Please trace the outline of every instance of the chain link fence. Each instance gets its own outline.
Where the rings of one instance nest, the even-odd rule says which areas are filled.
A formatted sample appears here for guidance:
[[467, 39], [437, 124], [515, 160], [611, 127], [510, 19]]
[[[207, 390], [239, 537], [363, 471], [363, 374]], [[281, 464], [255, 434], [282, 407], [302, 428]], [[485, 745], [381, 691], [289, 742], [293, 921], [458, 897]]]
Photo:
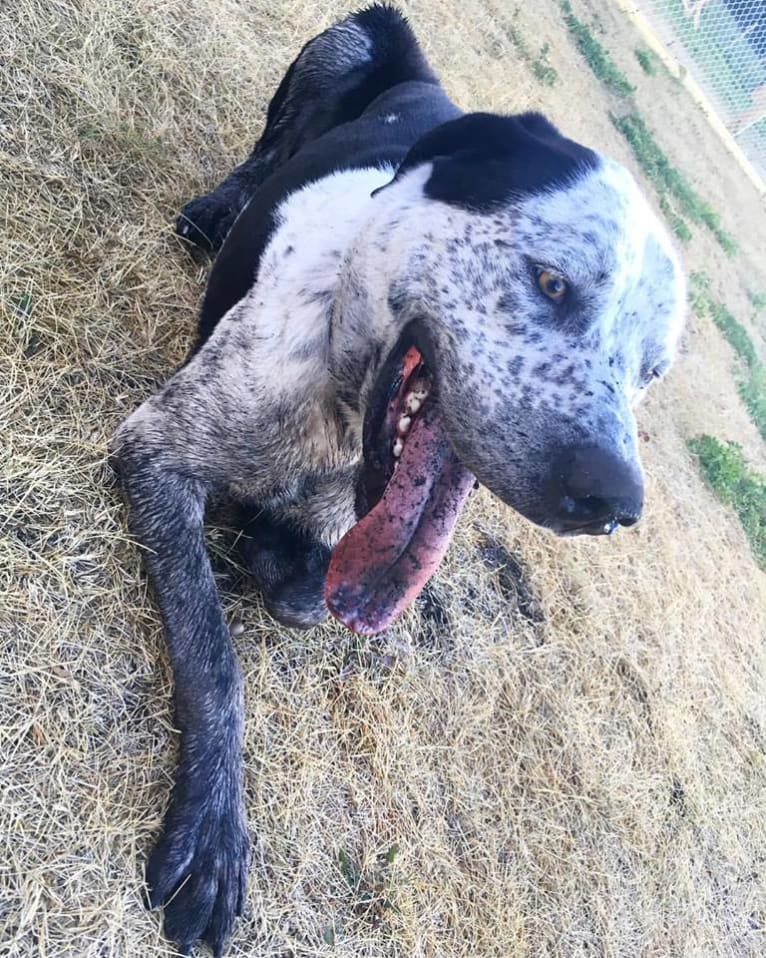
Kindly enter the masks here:
[[716, 109], [729, 131], [760, 174], [766, 179], [766, 0], [636, 0], [636, 8], [647, 20], [675, 58], [697, 82]]

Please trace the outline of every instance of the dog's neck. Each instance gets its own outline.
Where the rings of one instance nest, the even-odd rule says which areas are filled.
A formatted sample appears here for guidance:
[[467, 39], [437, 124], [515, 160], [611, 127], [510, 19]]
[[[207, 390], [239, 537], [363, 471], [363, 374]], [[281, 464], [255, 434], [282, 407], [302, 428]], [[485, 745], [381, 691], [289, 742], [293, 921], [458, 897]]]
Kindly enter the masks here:
[[[241, 305], [250, 332], [246, 349], [230, 347], [226, 355], [231, 378], [260, 393], [266, 418], [292, 419], [285, 431], [293, 448], [299, 442], [306, 460], [329, 469], [361, 453], [362, 423], [369, 393], [381, 365], [397, 339], [407, 319], [391, 305], [391, 290], [411, 285], [417, 270], [414, 262], [426, 243], [423, 186], [431, 170], [427, 164], [392, 182], [393, 169], [369, 168], [328, 176], [291, 195], [279, 209], [276, 232], [262, 259], [258, 281]], [[227, 324], [223, 322], [210, 341], [229, 336]], [[268, 448], [281, 447], [277, 436]]]
[[380, 189], [370, 201], [369, 214], [347, 247], [338, 278], [329, 331], [329, 372], [336, 387], [338, 400], [347, 418], [353, 420], [362, 416], [377, 373], [410, 318], [408, 314], [394, 308], [393, 291], [413, 269], [414, 254], [423, 241], [423, 186], [430, 173], [430, 165], [425, 165]]

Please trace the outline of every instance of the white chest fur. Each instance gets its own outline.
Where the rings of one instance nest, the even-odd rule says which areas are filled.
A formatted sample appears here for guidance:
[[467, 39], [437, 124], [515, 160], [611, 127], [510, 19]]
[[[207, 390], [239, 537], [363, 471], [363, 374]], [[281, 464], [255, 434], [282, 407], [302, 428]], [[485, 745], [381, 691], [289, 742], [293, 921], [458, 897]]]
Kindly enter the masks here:
[[[390, 169], [367, 168], [336, 173], [308, 185], [290, 195], [275, 212], [277, 227], [262, 255], [256, 282], [237, 309], [241, 309], [238, 325], [255, 333], [253, 361], [257, 358], [278, 364], [282, 389], [294, 388], [295, 377], [309, 376], [318, 385], [321, 375], [317, 366], [327, 366], [330, 314], [341, 268], [349, 246], [369, 215], [372, 191], [389, 181], [394, 172]], [[228, 316], [220, 323], [225, 327]]]

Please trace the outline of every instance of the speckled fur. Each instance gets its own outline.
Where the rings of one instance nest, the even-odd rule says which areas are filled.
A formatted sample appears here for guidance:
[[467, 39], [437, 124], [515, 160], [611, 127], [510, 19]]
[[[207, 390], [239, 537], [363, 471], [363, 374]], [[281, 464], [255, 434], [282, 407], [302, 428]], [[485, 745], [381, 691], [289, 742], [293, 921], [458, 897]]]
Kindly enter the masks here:
[[[375, 367], [356, 362], [356, 357], [386, 354], [408, 321], [419, 319], [432, 337], [441, 409], [453, 443], [463, 462], [503, 500], [536, 522], [547, 524], [539, 487], [554, 450], [575, 442], [592, 442], [619, 450], [621, 457], [638, 465], [634, 408], [654, 374], [663, 374], [672, 361], [683, 321], [685, 296], [683, 276], [667, 234], [626, 170], [604, 157], [598, 167], [564, 189], [512, 201], [504, 208], [485, 215], [429, 202], [418, 195], [418, 186], [427, 180], [428, 168], [415, 170], [390, 189], [401, 190], [399, 201], [372, 211], [371, 222], [349, 252], [333, 326], [333, 368], [337, 379], [350, 378], [364, 394], [374, 379]], [[537, 263], [560, 271], [571, 284], [569, 300], [563, 308], [541, 295], [530, 267]]]

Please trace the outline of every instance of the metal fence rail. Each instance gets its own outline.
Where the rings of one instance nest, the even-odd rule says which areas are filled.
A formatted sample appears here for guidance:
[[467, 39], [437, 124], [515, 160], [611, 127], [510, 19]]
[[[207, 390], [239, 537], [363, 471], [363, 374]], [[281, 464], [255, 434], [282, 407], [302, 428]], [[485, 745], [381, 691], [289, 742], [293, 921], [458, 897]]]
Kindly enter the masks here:
[[676, 59], [686, 68], [708, 97], [735, 140], [762, 176], [766, 176], [766, 0], [636, 0], [635, 4]]

